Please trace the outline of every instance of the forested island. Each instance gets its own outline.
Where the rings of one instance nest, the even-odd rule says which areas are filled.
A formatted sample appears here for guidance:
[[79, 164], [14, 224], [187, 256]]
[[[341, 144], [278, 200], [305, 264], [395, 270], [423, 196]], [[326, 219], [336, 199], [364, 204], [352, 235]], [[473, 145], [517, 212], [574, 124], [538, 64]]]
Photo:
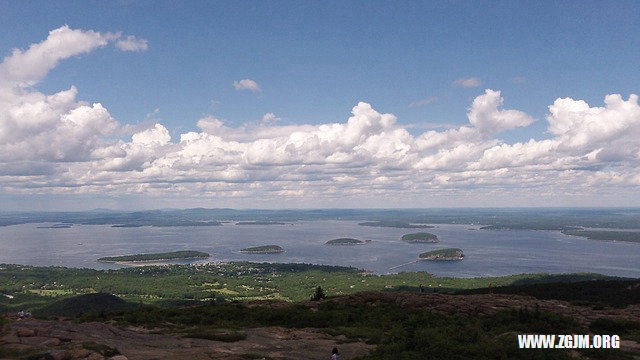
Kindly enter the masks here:
[[602, 230], [566, 230], [562, 231], [563, 234], [568, 235], [584, 237], [591, 240], [616, 241], [633, 242], [640, 243], [640, 231], [624, 231]]
[[209, 258], [210, 254], [204, 252], [194, 251], [176, 251], [174, 252], [156, 253], [140, 254], [116, 256], [106, 257], [102, 257], [97, 260], [100, 262], [143, 262], [152, 261], [175, 260], [181, 260], [194, 259]]
[[380, 227], [403, 228], [433, 228], [434, 226], [422, 224], [412, 224], [407, 222], [399, 221], [372, 221], [370, 222], [364, 222], [357, 224], [361, 226]]
[[353, 238], [339, 238], [331, 240], [330, 240], [325, 243], [327, 245], [361, 245], [366, 244], [366, 243], [371, 241], [372, 240], [367, 240], [365, 241]]
[[458, 248], [448, 248], [442, 249], [421, 253], [418, 257], [422, 260], [433, 260], [442, 261], [461, 260], [464, 258], [464, 254], [462, 250]]
[[405, 242], [412, 243], [435, 243], [439, 242], [439, 241], [438, 237], [434, 234], [429, 233], [425, 232], [418, 232], [420, 233], [416, 233], [406, 234], [402, 236], [401, 240]]
[[287, 224], [283, 222], [273, 221], [241, 221], [239, 222], [238, 222], [234, 225], [285, 225]]
[[245, 248], [240, 250], [240, 252], [250, 254], [272, 254], [285, 252], [283, 248], [277, 245], [264, 245], [262, 246], [251, 247]]

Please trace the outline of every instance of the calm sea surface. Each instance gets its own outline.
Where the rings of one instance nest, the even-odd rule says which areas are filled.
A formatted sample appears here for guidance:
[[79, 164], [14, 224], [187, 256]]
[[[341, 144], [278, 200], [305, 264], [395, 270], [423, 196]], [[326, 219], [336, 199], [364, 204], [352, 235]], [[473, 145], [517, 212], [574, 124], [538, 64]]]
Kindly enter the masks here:
[[[592, 272], [610, 275], [640, 278], [640, 244], [634, 243], [596, 241], [564, 235], [556, 231], [502, 230], [468, 230], [478, 226], [464, 225], [439, 225], [426, 231], [436, 234], [441, 240], [436, 244], [408, 244], [399, 240], [403, 234], [422, 231], [418, 229], [381, 228], [360, 226], [354, 221], [308, 221], [285, 225], [236, 225], [228, 222], [222, 226], [202, 227], [157, 227], [117, 228], [99, 225], [75, 225], [71, 228], [45, 229], [37, 227], [50, 224], [28, 224], [0, 227], [0, 263], [9, 263], [46, 266], [51, 265], [103, 269], [120, 267], [119, 265], [99, 263], [95, 259], [105, 256], [184, 250], [196, 250], [210, 253], [213, 261], [289, 262], [350, 266], [370, 270], [380, 274], [404, 271], [423, 271], [442, 276], [466, 277], [545, 272], [549, 273]], [[448, 247], [458, 247], [465, 251], [465, 259], [461, 261], [443, 262], [421, 261], [412, 263], [421, 252]], [[243, 254], [238, 251], [245, 247], [268, 244], [281, 245], [285, 253], [264, 255]], [[325, 241], [341, 237], [350, 237], [373, 240], [370, 244], [357, 246], [326, 246]]]

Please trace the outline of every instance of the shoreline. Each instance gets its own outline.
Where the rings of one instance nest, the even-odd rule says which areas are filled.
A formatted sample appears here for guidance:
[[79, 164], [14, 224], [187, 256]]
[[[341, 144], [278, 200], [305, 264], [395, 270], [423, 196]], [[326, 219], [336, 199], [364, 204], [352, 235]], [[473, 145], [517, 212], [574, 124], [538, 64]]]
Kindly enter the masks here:
[[101, 260], [99, 259], [95, 262], [102, 263], [114, 264], [123, 265], [137, 266], [146, 265], [174, 265], [168, 262], [174, 261], [191, 260], [206, 260], [211, 258], [211, 256], [207, 257], [193, 257], [183, 258], [161, 259], [147, 260], [127, 261], [105, 260]]

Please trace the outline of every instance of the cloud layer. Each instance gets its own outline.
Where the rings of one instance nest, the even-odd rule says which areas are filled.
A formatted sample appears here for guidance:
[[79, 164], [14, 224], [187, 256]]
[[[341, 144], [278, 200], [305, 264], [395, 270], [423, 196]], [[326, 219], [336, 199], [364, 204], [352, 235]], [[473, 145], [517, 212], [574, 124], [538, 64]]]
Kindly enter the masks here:
[[[501, 92], [487, 89], [473, 100], [467, 112], [468, 124], [444, 131], [429, 131], [414, 136], [391, 114], [381, 113], [365, 102], [356, 103], [345, 122], [314, 125], [280, 125], [274, 113], [266, 113], [262, 122], [229, 128], [221, 119], [210, 116], [197, 120], [198, 131], [184, 133], [172, 138], [168, 129], [161, 124], [130, 134], [130, 140], [114, 140], [112, 134], [136, 128], [117, 122], [101, 104], [79, 101], [76, 87], [47, 96], [32, 88], [63, 59], [83, 54], [112, 43], [124, 51], [139, 51], [147, 48], [146, 41], [129, 36], [71, 29], [65, 26], [50, 32], [48, 38], [23, 50], [13, 50], [0, 65], [0, 191], [6, 194], [141, 194], [158, 197], [180, 196], [204, 199], [241, 199], [236, 203], [251, 207], [254, 201], [263, 201], [273, 206], [290, 201], [300, 206], [443, 206], [433, 200], [449, 198], [469, 202], [456, 205], [490, 205], [493, 198], [522, 200], [528, 196], [552, 202], [567, 196], [604, 196], [633, 192], [640, 184], [640, 109], [637, 96], [606, 95], [603, 107], [594, 107], [581, 100], [568, 98], [558, 99], [549, 107], [546, 119], [549, 138], [508, 144], [498, 138], [502, 132], [531, 125], [535, 120], [525, 112], [505, 108]], [[257, 82], [246, 79], [234, 82], [234, 88], [261, 91]]]

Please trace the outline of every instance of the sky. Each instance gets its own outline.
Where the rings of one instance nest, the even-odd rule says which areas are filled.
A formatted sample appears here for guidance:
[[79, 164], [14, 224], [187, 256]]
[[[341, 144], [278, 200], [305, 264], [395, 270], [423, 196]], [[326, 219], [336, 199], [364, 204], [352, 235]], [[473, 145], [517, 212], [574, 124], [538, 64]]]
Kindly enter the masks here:
[[0, 1], [0, 210], [84, 210], [96, 208], [133, 209], [206, 207], [261, 208], [363, 208], [640, 206], [640, 109], [637, 98], [640, 75], [640, 1], [443, 1], [439, 2], [347, 1], [187, 1]]

